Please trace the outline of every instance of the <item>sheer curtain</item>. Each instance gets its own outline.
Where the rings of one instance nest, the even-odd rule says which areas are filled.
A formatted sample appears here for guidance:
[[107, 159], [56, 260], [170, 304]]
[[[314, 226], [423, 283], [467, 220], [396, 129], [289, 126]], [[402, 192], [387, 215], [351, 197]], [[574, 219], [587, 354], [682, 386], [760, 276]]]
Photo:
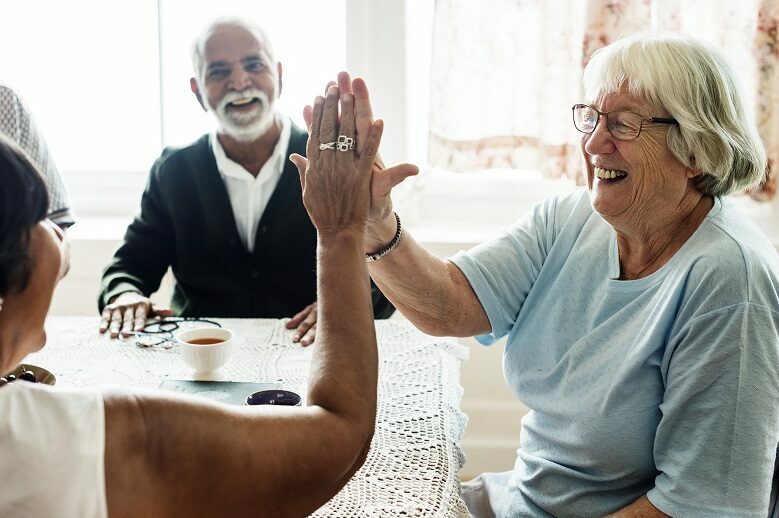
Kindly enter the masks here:
[[[725, 52], [742, 82], [748, 105], [752, 108], [774, 169], [779, 165], [779, 39], [779, 0], [585, 0], [436, 0], [431, 76], [430, 164], [453, 172], [507, 168], [521, 171], [539, 171], [547, 178], [579, 176], [578, 136], [570, 123], [570, 105], [581, 101], [581, 72], [592, 52], [624, 35], [650, 30], [678, 31], [708, 40]], [[775, 194], [776, 180], [774, 175], [754, 197], [767, 200]]]

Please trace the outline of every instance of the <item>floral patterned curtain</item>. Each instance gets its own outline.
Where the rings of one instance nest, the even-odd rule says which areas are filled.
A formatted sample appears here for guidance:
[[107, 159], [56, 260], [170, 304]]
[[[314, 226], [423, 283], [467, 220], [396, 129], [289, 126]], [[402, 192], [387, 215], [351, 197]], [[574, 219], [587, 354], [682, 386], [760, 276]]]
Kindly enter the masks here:
[[[578, 136], [570, 123], [570, 105], [582, 101], [581, 72], [592, 52], [624, 35], [647, 30], [677, 31], [706, 39], [723, 50], [742, 81], [748, 105], [752, 107], [774, 171], [779, 165], [779, 0], [464, 0], [436, 0], [433, 45], [429, 157], [432, 165], [456, 172], [498, 168], [540, 171], [545, 177], [580, 176]], [[753, 197], [769, 200], [777, 190], [775, 174]]]

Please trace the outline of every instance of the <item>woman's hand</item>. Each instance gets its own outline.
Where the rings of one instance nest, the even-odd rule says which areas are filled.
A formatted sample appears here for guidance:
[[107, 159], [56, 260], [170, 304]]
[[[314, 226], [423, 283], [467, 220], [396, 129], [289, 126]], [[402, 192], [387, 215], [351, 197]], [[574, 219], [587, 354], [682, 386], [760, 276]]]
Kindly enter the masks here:
[[[303, 192], [303, 202], [322, 240], [344, 232], [355, 232], [364, 235], [371, 203], [371, 170], [376, 157], [383, 129], [383, 121], [372, 122], [365, 134], [365, 143], [360, 151], [355, 144], [355, 96], [349, 92], [341, 93], [335, 85], [329, 85], [325, 99], [317, 96], [312, 110], [307, 149], [308, 160], [294, 153], [290, 158], [298, 168]], [[341, 108], [341, 116], [339, 121], [339, 103]]]
[[[371, 189], [371, 201], [368, 219], [366, 239], [366, 252], [371, 252], [383, 246], [392, 239], [396, 230], [396, 224], [392, 212], [391, 189], [408, 177], [418, 173], [418, 169], [415, 165], [405, 163], [386, 168], [377, 152], [372, 168]], [[341, 94], [349, 93], [354, 96], [354, 108], [356, 148], [358, 153], [362, 153], [367, 143], [367, 136], [373, 124], [373, 115], [367, 86], [363, 80], [358, 77], [352, 81], [348, 72], [341, 72], [337, 75], [337, 86]], [[313, 115], [313, 106], [305, 106], [304, 111], [304, 117], [310, 133]], [[335, 82], [329, 82], [326, 89], [336, 84]]]

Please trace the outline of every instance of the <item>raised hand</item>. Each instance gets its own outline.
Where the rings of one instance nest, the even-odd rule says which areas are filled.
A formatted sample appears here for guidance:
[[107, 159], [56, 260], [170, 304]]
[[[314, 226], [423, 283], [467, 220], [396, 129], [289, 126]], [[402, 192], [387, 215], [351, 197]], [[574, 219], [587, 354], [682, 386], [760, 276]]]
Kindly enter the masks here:
[[[386, 243], [395, 234], [395, 221], [392, 215], [392, 208], [391, 193], [392, 189], [406, 178], [418, 173], [418, 168], [411, 164], [403, 163], [386, 169], [378, 152], [372, 168], [371, 191], [371, 202], [368, 221], [368, 231], [366, 242], [366, 252], [370, 252]], [[358, 77], [352, 81], [347, 72], [340, 72], [337, 77], [337, 82], [328, 82], [327, 89], [336, 84], [341, 94], [345, 93], [354, 95], [354, 123], [357, 152], [361, 153], [367, 143], [367, 137], [373, 124], [373, 114], [368, 89], [364, 81]], [[303, 113], [310, 134], [314, 108], [310, 106], [306, 106]]]
[[[313, 223], [319, 232], [320, 238], [334, 236], [342, 232], [357, 232], [361, 237], [364, 233], [368, 218], [371, 200], [371, 169], [376, 156], [383, 129], [382, 121], [373, 122], [367, 134], [362, 152], [358, 151], [355, 144], [355, 97], [350, 93], [340, 93], [336, 86], [330, 85], [325, 98], [317, 97], [311, 112], [307, 150], [308, 160], [295, 154], [290, 157], [299, 169], [304, 203]], [[342, 110], [339, 122], [339, 102]]]

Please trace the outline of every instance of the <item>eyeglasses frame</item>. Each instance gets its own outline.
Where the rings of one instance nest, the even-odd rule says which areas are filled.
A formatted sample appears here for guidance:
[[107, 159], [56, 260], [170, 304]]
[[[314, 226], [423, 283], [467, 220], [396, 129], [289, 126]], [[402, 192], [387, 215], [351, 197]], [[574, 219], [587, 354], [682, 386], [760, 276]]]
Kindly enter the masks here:
[[[179, 324], [184, 322], [209, 324], [219, 328], [223, 327], [220, 323], [209, 319], [197, 317], [167, 317], [161, 319], [149, 321], [145, 326], [143, 331], [132, 331], [128, 333], [123, 333], [124, 339], [130, 339], [131, 337], [135, 339], [135, 345], [141, 348], [147, 348], [160, 345], [166, 348], [170, 348], [175, 345], [174, 338], [174, 332], [180, 328]], [[146, 343], [143, 343], [143, 338], [147, 338]], [[165, 347], [168, 343], [170, 347]]]
[[[587, 104], [577, 103], [572, 106], [572, 117], [575, 129], [581, 133], [590, 135], [594, 133], [600, 121], [601, 117], [605, 117], [608, 124], [608, 115], [612, 113], [623, 112], [632, 114], [640, 118], [641, 122], [635, 137], [628, 139], [619, 138], [607, 127], [607, 131], [614, 139], [622, 141], [631, 141], [637, 139], [643, 129], [644, 122], [664, 124], [678, 125], [679, 123], [676, 119], [672, 118], [654, 117], [646, 117], [638, 113], [627, 110], [614, 110], [607, 112], [603, 112]], [[576, 122], [576, 109], [589, 108], [597, 113], [598, 117], [591, 131], [587, 132], [578, 128]]]

